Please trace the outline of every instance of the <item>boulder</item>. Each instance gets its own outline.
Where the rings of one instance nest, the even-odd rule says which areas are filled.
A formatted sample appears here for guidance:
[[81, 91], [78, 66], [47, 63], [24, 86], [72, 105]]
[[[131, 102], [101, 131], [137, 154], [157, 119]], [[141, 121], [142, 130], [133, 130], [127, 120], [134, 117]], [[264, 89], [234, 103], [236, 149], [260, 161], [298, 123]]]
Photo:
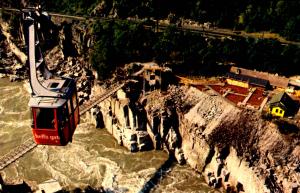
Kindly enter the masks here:
[[0, 73], [0, 78], [2, 78], [6, 77], [6, 75], [2, 73]]
[[185, 160], [183, 150], [180, 148], [176, 148], [175, 151], [175, 157], [178, 163], [181, 165], [185, 164], [186, 161]]
[[21, 78], [17, 75], [10, 75], [9, 78], [10, 82], [13, 82], [21, 80], [19, 79]]

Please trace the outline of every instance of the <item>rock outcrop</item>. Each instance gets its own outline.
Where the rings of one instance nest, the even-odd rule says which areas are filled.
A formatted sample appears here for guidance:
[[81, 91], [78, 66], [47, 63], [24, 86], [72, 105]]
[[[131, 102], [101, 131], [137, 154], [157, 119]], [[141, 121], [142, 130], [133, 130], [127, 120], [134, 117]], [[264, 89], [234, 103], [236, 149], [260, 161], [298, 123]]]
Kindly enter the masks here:
[[16, 45], [11, 39], [12, 39], [11, 35], [7, 32], [8, 28], [7, 23], [3, 22], [5, 21], [0, 21], [0, 74], [0, 78], [5, 77], [9, 77], [11, 81], [21, 80], [27, 77], [27, 72], [26, 68], [25, 63], [27, 57], [26, 56]]
[[[198, 171], [204, 173], [209, 184], [215, 187], [220, 187], [222, 184], [228, 191], [261, 192], [297, 192], [299, 182], [300, 178], [298, 169], [300, 156], [299, 151], [299, 136], [291, 137], [281, 133], [277, 125], [269, 121], [262, 119], [261, 115], [257, 112], [249, 110], [240, 109], [231, 105], [218, 96], [206, 94], [191, 87], [185, 96], [196, 103], [188, 112], [183, 114], [180, 127], [180, 131], [182, 138], [182, 148], [186, 159], [189, 164]], [[198, 94], [189, 96], [189, 92]]]
[[[203, 174], [208, 184], [216, 188], [224, 187], [227, 192], [238, 192], [242, 191], [251, 193], [264, 192], [297, 192], [299, 188], [300, 155], [299, 146], [299, 129], [290, 133], [282, 133], [281, 126], [269, 120], [265, 120], [259, 112], [242, 109], [232, 105], [219, 96], [209, 92], [205, 93], [192, 87], [180, 87], [170, 86], [167, 92], [154, 91], [143, 97], [139, 97], [139, 102], [131, 103], [125, 92], [119, 91], [115, 97], [106, 102], [101, 104], [101, 108], [105, 127], [114, 135], [118, 142], [132, 151], [143, 150], [138, 136], [148, 136], [144, 139], [151, 142], [155, 149], [167, 149], [169, 153], [174, 154], [179, 163], [187, 163], [198, 172]], [[142, 131], [142, 135], [136, 131]]]
[[7, 31], [9, 31], [9, 27], [8, 23], [4, 22], [1, 18], [0, 23], [0, 28], [2, 33], [5, 38], [5, 40], [7, 43], [7, 47], [17, 58], [21, 64], [25, 64], [27, 59], [27, 58], [26, 54], [21, 51], [15, 44], [12, 40], [11, 34]]
[[92, 114], [95, 125], [101, 127], [105, 127], [117, 140], [119, 144], [124, 146], [130, 150], [131, 152], [142, 151], [153, 149], [153, 144], [150, 136], [147, 130], [147, 115], [143, 105], [132, 97], [128, 97], [129, 93], [121, 89], [113, 96], [101, 103], [96, 107], [92, 110]]

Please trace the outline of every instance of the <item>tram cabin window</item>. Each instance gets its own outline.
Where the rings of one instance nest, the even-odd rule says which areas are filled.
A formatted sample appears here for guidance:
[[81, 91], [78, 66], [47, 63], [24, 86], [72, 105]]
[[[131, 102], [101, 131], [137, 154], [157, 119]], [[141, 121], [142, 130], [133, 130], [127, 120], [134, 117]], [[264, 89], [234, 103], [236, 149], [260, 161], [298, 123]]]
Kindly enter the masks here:
[[35, 108], [36, 118], [36, 129], [54, 129], [55, 127], [54, 110], [55, 109], [47, 108]]
[[68, 121], [68, 111], [67, 104], [64, 105], [64, 106], [58, 109], [57, 113], [59, 128], [62, 129], [63, 129], [63, 128], [65, 125], [66, 121]]
[[34, 114], [34, 109], [33, 109], [30, 114], [32, 115], [30, 115], [31, 117], [32, 123], [31, 124], [31, 128], [34, 128], [35, 127], [34, 123], [35, 125]]

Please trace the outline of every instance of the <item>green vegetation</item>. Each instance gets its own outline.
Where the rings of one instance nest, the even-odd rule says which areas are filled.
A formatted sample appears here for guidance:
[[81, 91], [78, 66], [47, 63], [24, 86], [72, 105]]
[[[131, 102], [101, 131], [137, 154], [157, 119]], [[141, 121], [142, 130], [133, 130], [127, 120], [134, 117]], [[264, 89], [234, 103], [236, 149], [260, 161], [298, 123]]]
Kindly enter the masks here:
[[155, 37], [154, 33], [150, 30], [145, 30], [142, 24], [136, 24], [130, 23], [126, 21], [108, 21], [106, 22], [101, 22], [94, 24], [93, 28], [93, 32], [95, 37], [96, 42], [94, 46], [94, 50], [91, 56], [91, 62], [95, 69], [97, 69], [101, 78], [107, 78], [111, 71], [115, 69], [116, 65], [125, 63], [134, 60], [146, 61], [153, 57], [152, 53], [151, 48], [152, 37]]
[[154, 60], [161, 64], [169, 63], [178, 65], [172, 67], [179, 67], [183, 64], [189, 63], [191, 68], [196, 66], [202, 59], [201, 54], [204, 54], [204, 58], [205, 62], [209, 62], [206, 52], [198, 53], [198, 51], [204, 49], [207, 45], [203, 37], [198, 34], [194, 34], [178, 31], [175, 27], [171, 26], [163, 32], [155, 33], [153, 29], [145, 29], [142, 24], [138, 24], [125, 21], [108, 21], [104, 22], [99, 22], [93, 25], [93, 32], [95, 37], [95, 42], [94, 49], [91, 55], [90, 59], [93, 66], [98, 72], [101, 79], [104, 79], [110, 77], [110, 73], [119, 65], [133, 61], [148, 61]]
[[229, 63], [235, 63], [242, 67], [286, 75], [293, 75], [300, 62], [300, 48], [292, 45], [286, 46], [282, 45], [276, 40], [253, 39], [249, 38], [229, 39], [206, 39], [198, 34], [180, 31], [175, 27], [171, 25], [165, 31], [154, 33], [154, 29], [145, 29], [142, 24], [138, 24], [125, 21], [108, 21], [104, 22], [99, 22], [94, 24], [93, 29], [96, 40], [93, 52], [91, 56], [91, 62], [98, 71], [101, 79], [110, 77], [110, 73], [119, 65], [133, 61], [145, 61], [154, 60], [161, 64], [169, 64], [176, 72], [180, 73], [199, 74], [215, 73], [219, 66], [218, 63], [226, 64]]
[[[249, 32], [262, 31], [268, 31], [278, 33], [290, 40], [300, 40], [300, 1], [294, 0], [289, 1], [285, 0], [271, 0], [267, 1], [257, 0], [243, 0], [239, 1], [233, 0], [228, 0], [225, 2], [221, 0], [191, 0], [187, 1], [179, 0], [146, 0], [142, 1], [136, 0], [53, 0], [49, 1], [43, 0], [30, 0], [31, 4], [39, 2], [48, 10], [53, 11], [70, 14], [81, 15], [91, 15], [93, 9], [98, 5], [98, 14], [104, 16], [110, 13], [115, 14], [120, 18], [134, 17], [137, 16], [140, 18], [167, 18], [171, 13], [174, 22], [179, 18], [191, 19], [202, 23], [206, 22], [210, 22], [217, 26], [233, 29], [245, 30]], [[6, 0], [3, 6], [11, 6], [16, 8], [20, 7], [20, 1]]]
[[91, 12], [96, 6], [98, 4], [102, 1], [100, 0], [52, 0], [50, 1], [42, 1], [42, 4], [46, 9], [51, 11], [64, 13], [74, 15], [89, 15]]
[[255, 0], [244, 0], [240, 1], [232, 0], [228, 0], [225, 2], [221, 0], [192, 0], [188, 1], [176, 0], [167, 0], [161, 1], [157, 0], [139, 1], [125, 0], [115, 0], [115, 4], [127, 5], [125, 6], [117, 6], [117, 13], [123, 13], [118, 16], [124, 17], [136, 15], [143, 19], [145, 16], [157, 18], [166, 18], [170, 13], [174, 14], [177, 18], [184, 18], [191, 19], [203, 23], [208, 21], [217, 26], [227, 28], [245, 30], [249, 32], [260, 31], [267, 31], [276, 32], [292, 40], [300, 40], [300, 1], [272, 0], [267, 1]]
[[[91, 15], [96, 6], [99, 10], [95, 15], [105, 16], [112, 14], [120, 18], [135, 17], [151, 19], [172, 18], [173, 25], [169, 26], [165, 31], [159, 32], [150, 28], [144, 28], [142, 24], [124, 20], [100, 22], [96, 22], [93, 27], [95, 39], [94, 49], [91, 55], [90, 60], [94, 67], [99, 73], [101, 78], [107, 78], [118, 65], [133, 61], [145, 61], [154, 60], [161, 64], [171, 64], [175, 71], [182, 73], [196, 74], [200, 72], [215, 72], [220, 66], [219, 64], [235, 63], [243, 67], [287, 75], [295, 74], [300, 61], [300, 48], [291, 45], [287, 46], [281, 45], [278, 41], [270, 39], [261, 39], [243, 38], [218, 40], [214, 39], [206, 39], [198, 34], [180, 31], [175, 26], [179, 18], [191, 19], [202, 23], [210, 21], [215, 26], [251, 32], [260, 31], [268, 31], [278, 33], [291, 40], [300, 40], [300, 1], [272, 0], [268, 1], [254, 0], [245, 0], [241, 1], [231, 0], [224, 1], [218, 0], [206, 0], [174, 1], [166, 0], [162, 1], [154, 0], [139, 1], [134, 0], [53, 0], [51, 1], [41, 1], [42, 6], [48, 10], [75, 15]], [[3, 6], [9, 5], [19, 7], [17, 1], [7, 0]], [[32, 5], [37, 1], [31, 1]]]

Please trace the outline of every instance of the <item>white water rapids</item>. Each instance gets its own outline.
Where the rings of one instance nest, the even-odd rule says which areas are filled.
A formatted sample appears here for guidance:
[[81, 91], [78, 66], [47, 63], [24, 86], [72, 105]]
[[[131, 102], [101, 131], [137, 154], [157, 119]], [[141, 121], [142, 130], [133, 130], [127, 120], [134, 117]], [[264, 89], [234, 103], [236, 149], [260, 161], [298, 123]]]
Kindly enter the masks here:
[[[142, 192], [146, 184], [152, 184], [149, 181], [168, 158], [167, 152], [157, 151], [131, 153], [123, 147], [119, 146], [114, 138], [104, 130], [97, 129], [92, 125], [86, 122], [82, 118], [81, 123], [77, 129], [73, 138], [73, 142], [64, 147], [48, 146], [39, 146], [0, 172], [4, 180], [21, 179], [32, 182], [41, 183], [50, 179], [56, 179], [65, 189], [72, 189], [76, 187], [84, 187], [88, 185], [95, 187], [103, 186], [105, 190], [113, 192]], [[31, 137], [30, 120], [30, 113], [27, 104], [29, 99], [29, 95], [23, 86], [23, 82], [15, 83], [11, 83], [6, 79], [0, 79], [0, 157], [7, 153], [12, 149]], [[149, 192], [216, 192], [206, 185], [201, 177], [186, 165], [181, 167], [175, 163], [169, 168], [164, 176], [157, 180]]]

